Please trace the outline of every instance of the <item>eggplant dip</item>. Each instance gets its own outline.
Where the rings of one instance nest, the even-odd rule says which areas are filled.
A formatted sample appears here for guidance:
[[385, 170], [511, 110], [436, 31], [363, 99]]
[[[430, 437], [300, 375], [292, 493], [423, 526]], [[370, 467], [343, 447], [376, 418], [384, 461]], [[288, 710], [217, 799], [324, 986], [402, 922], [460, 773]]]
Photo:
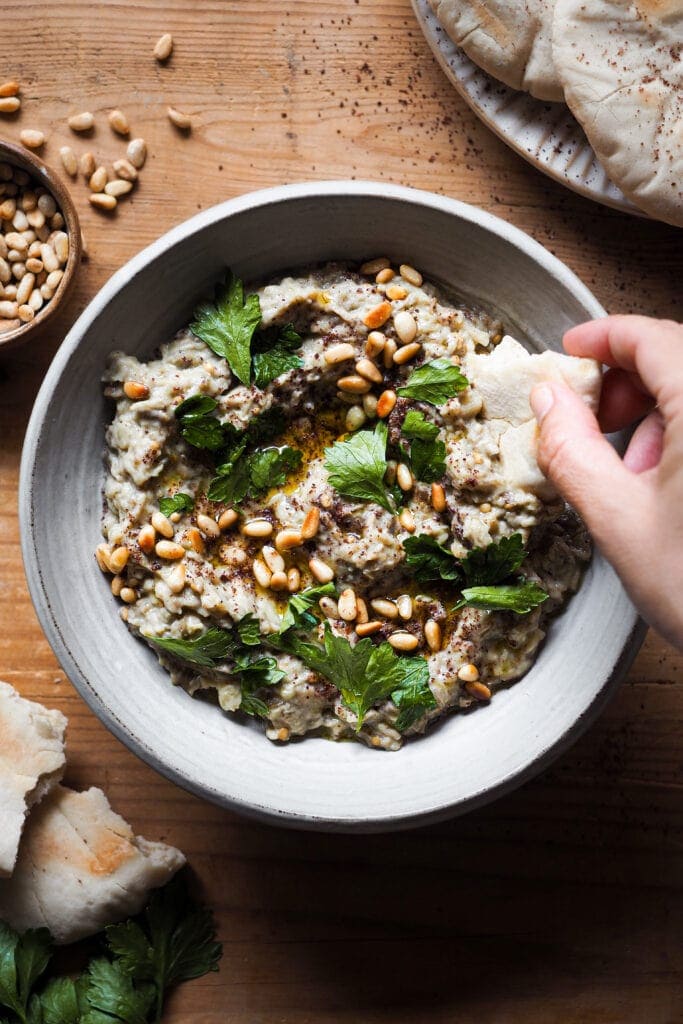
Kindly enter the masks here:
[[536, 459], [536, 429], [528, 399], [535, 382], [563, 378], [595, 409], [600, 390], [600, 368], [595, 362], [546, 352], [533, 356], [482, 312], [454, 305], [412, 267], [378, 259], [355, 268], [335, 263], [249, 289], [233, 276], [196, 310], [193, 319], [148, 362], [114, 351], [104, 377], [105, 393], [116, 405], [107, 436], [103, 540], [95, 553], [129, 628], [152, 647], [171, 679], [191, 693], [212, 696], [223, 710], [263, 719], [267, 738], [282, 742], [307, 735], [356, 740], [391, 751], [445, 713], [487, 703], [496, 689], [528, 671], [552, 617], [578, 585], [591, 548], [584, 526], [539, 471]]

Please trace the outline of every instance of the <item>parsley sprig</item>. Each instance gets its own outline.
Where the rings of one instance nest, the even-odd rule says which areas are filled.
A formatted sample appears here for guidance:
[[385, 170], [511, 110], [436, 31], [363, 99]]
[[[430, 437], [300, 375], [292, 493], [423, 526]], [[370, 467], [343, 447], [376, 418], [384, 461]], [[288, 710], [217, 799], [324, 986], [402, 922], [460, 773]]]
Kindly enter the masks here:
[[388, 431], [386, 423], [380, 420], [376, 425], [374, 431], [359, 430], [347, 440], [336, 442], [330, 447], [325, 449], [325, 467], [328, 471], [330, 484], [342, 495], [357, 499], [375, 502], [393, 514], [395, 507], [385, 485], [384, 478], [386, 471], [386, 451]]
[[210, 911], [191, 900], [182, 876], [153, 893], [146, 909], [139, 917], [107, 928], [102, 936], [107, 954], [91, 960], [82, 974], [77, 978], [54, 976], [46, 980], [53, 954], [53, 941], [48, 929], [28, 930], [22, 935], [0, 920], [0, 1006], [9, 1011], [9, 1017], [2, 1018], [4, 1024], [158, 1024], [162, 1019], [165, 997], [173, 986], [217, 970], [223, 947], [215, 940], [215, 931]]
[[506, 610], [526, 614], [547, 599], [548, 595], [538, 584], [516, 575], [526, 556], [521, 534], [516, 533], [486, 547], [473, 549], [461, 560], [456, 559], [452, 552], [428, 535], [417, 534], [405, 539], [403, 545], [406, 552], [406, 565], [419, 583], [431, 583], [443, 581], [454, 583], [461, 591], [463, 596], [454, 607], [458, 609], [468, 606], [490, 610]]

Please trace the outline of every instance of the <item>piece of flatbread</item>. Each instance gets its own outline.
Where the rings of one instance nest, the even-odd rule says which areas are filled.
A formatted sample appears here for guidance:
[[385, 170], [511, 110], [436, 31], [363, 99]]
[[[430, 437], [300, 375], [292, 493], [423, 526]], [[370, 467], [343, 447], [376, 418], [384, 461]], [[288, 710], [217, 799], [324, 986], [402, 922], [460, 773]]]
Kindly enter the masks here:
[[44, 926], [50, 930], [57, 943], [66, 944], [97, 932], [107, 925], [139, 912], [143, 907], [149, 890], [164, 885], [185, 863], [185, 856], [174, 847], [135, 836], [127, 822], [112, 810], [104, 793], [95, 787], [81, 793], [59, 786], [32, 812], [22, 840], [13, 878], [0, 881], [0, 917], [19, 930]]
[[513, 88], [526, 91], [540, 100], [562, 101], [564, 97], [561, 82], [554, 68], [551, 40], [554, 0], [429, 0], [440, 22], [452, 40], [479, 66], [496, 78]]
[[65, 769], [64, 737], [67, 721], [60, 711], [47, 709], [40, 704], [24, 699], [9, 684], [0, 681], [0, 877], [11, 875], [15, 864], [21, 836], [29, 809], [43, 798], [60, 780]]
[[636, 205], [654, 217], [683, 227], [683, 0], [592, 0], [557, 0], [554, 22], [553, 51], [558, 72], [564, 86], [567, 103], [583, 127], [592, 146], [610, 178]]
[[499, 438], [501, 475], [508, 487], [531, 492], [544, 500], [551, 500], [556, 494], [553, 486], [542, 473], [537, 462], [537, 425], [529, 401], [530, 393], [538, 383], [555, 380], [564, 382], [575, 391], [594, 412], [598, 409], [602, 378], [601, 366], [595, 360], [564, 355], [553, 351], [532, 354], [512, 337], [506, 335], [490, 354], [475, 354], [468, 357], [466, 371], [475, 391], [483, 400], [482, 414], [489, 420], [501, 421], [502, 429]]

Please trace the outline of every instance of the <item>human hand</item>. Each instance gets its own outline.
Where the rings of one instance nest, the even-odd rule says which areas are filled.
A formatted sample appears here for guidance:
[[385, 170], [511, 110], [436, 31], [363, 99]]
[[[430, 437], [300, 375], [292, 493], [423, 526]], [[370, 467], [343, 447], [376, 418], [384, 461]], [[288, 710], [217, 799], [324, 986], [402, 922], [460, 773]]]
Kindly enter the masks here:
[[[643, 617], [679, 648], [683, 648], [683, 324], [639, 316], [612, 316], [575, 327], [566, 333], [562, 342], [568, 354], [594, 358], [607, 365], [597, 419], [581, 399], [565, 385], [554, 382], [539, 384], [532, 393], [531, 405], [540, 427], [538, 464], [568, 502], [579, 512], [604, 555], [614, 566]], [[643, 417], [622, 460], [601, 433], [624, 428]]]

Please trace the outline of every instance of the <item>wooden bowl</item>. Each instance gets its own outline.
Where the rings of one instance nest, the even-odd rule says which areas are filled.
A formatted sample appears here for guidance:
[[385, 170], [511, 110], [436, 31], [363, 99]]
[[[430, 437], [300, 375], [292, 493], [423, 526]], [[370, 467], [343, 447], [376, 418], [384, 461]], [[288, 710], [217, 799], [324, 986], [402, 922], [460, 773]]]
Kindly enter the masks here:
[[62, 279], [52, 298], [38, 311], [33, 320], [9, 331], [0, 333], [0, 354], [11, 347], [25, 342], [54, 316], [72, 289], [81, 260], [82, 244], [79, 220], [75, 206], [67, 189], [58, 174], [31, 152], [21, 147], [4, 141], [0, 141], [0, 162], [6, 162], [27, 172], [36, 184], [44, 187], [52, 194], [64, 218], [65, 224], [64, 229], [69, 237], [69, 254]]

